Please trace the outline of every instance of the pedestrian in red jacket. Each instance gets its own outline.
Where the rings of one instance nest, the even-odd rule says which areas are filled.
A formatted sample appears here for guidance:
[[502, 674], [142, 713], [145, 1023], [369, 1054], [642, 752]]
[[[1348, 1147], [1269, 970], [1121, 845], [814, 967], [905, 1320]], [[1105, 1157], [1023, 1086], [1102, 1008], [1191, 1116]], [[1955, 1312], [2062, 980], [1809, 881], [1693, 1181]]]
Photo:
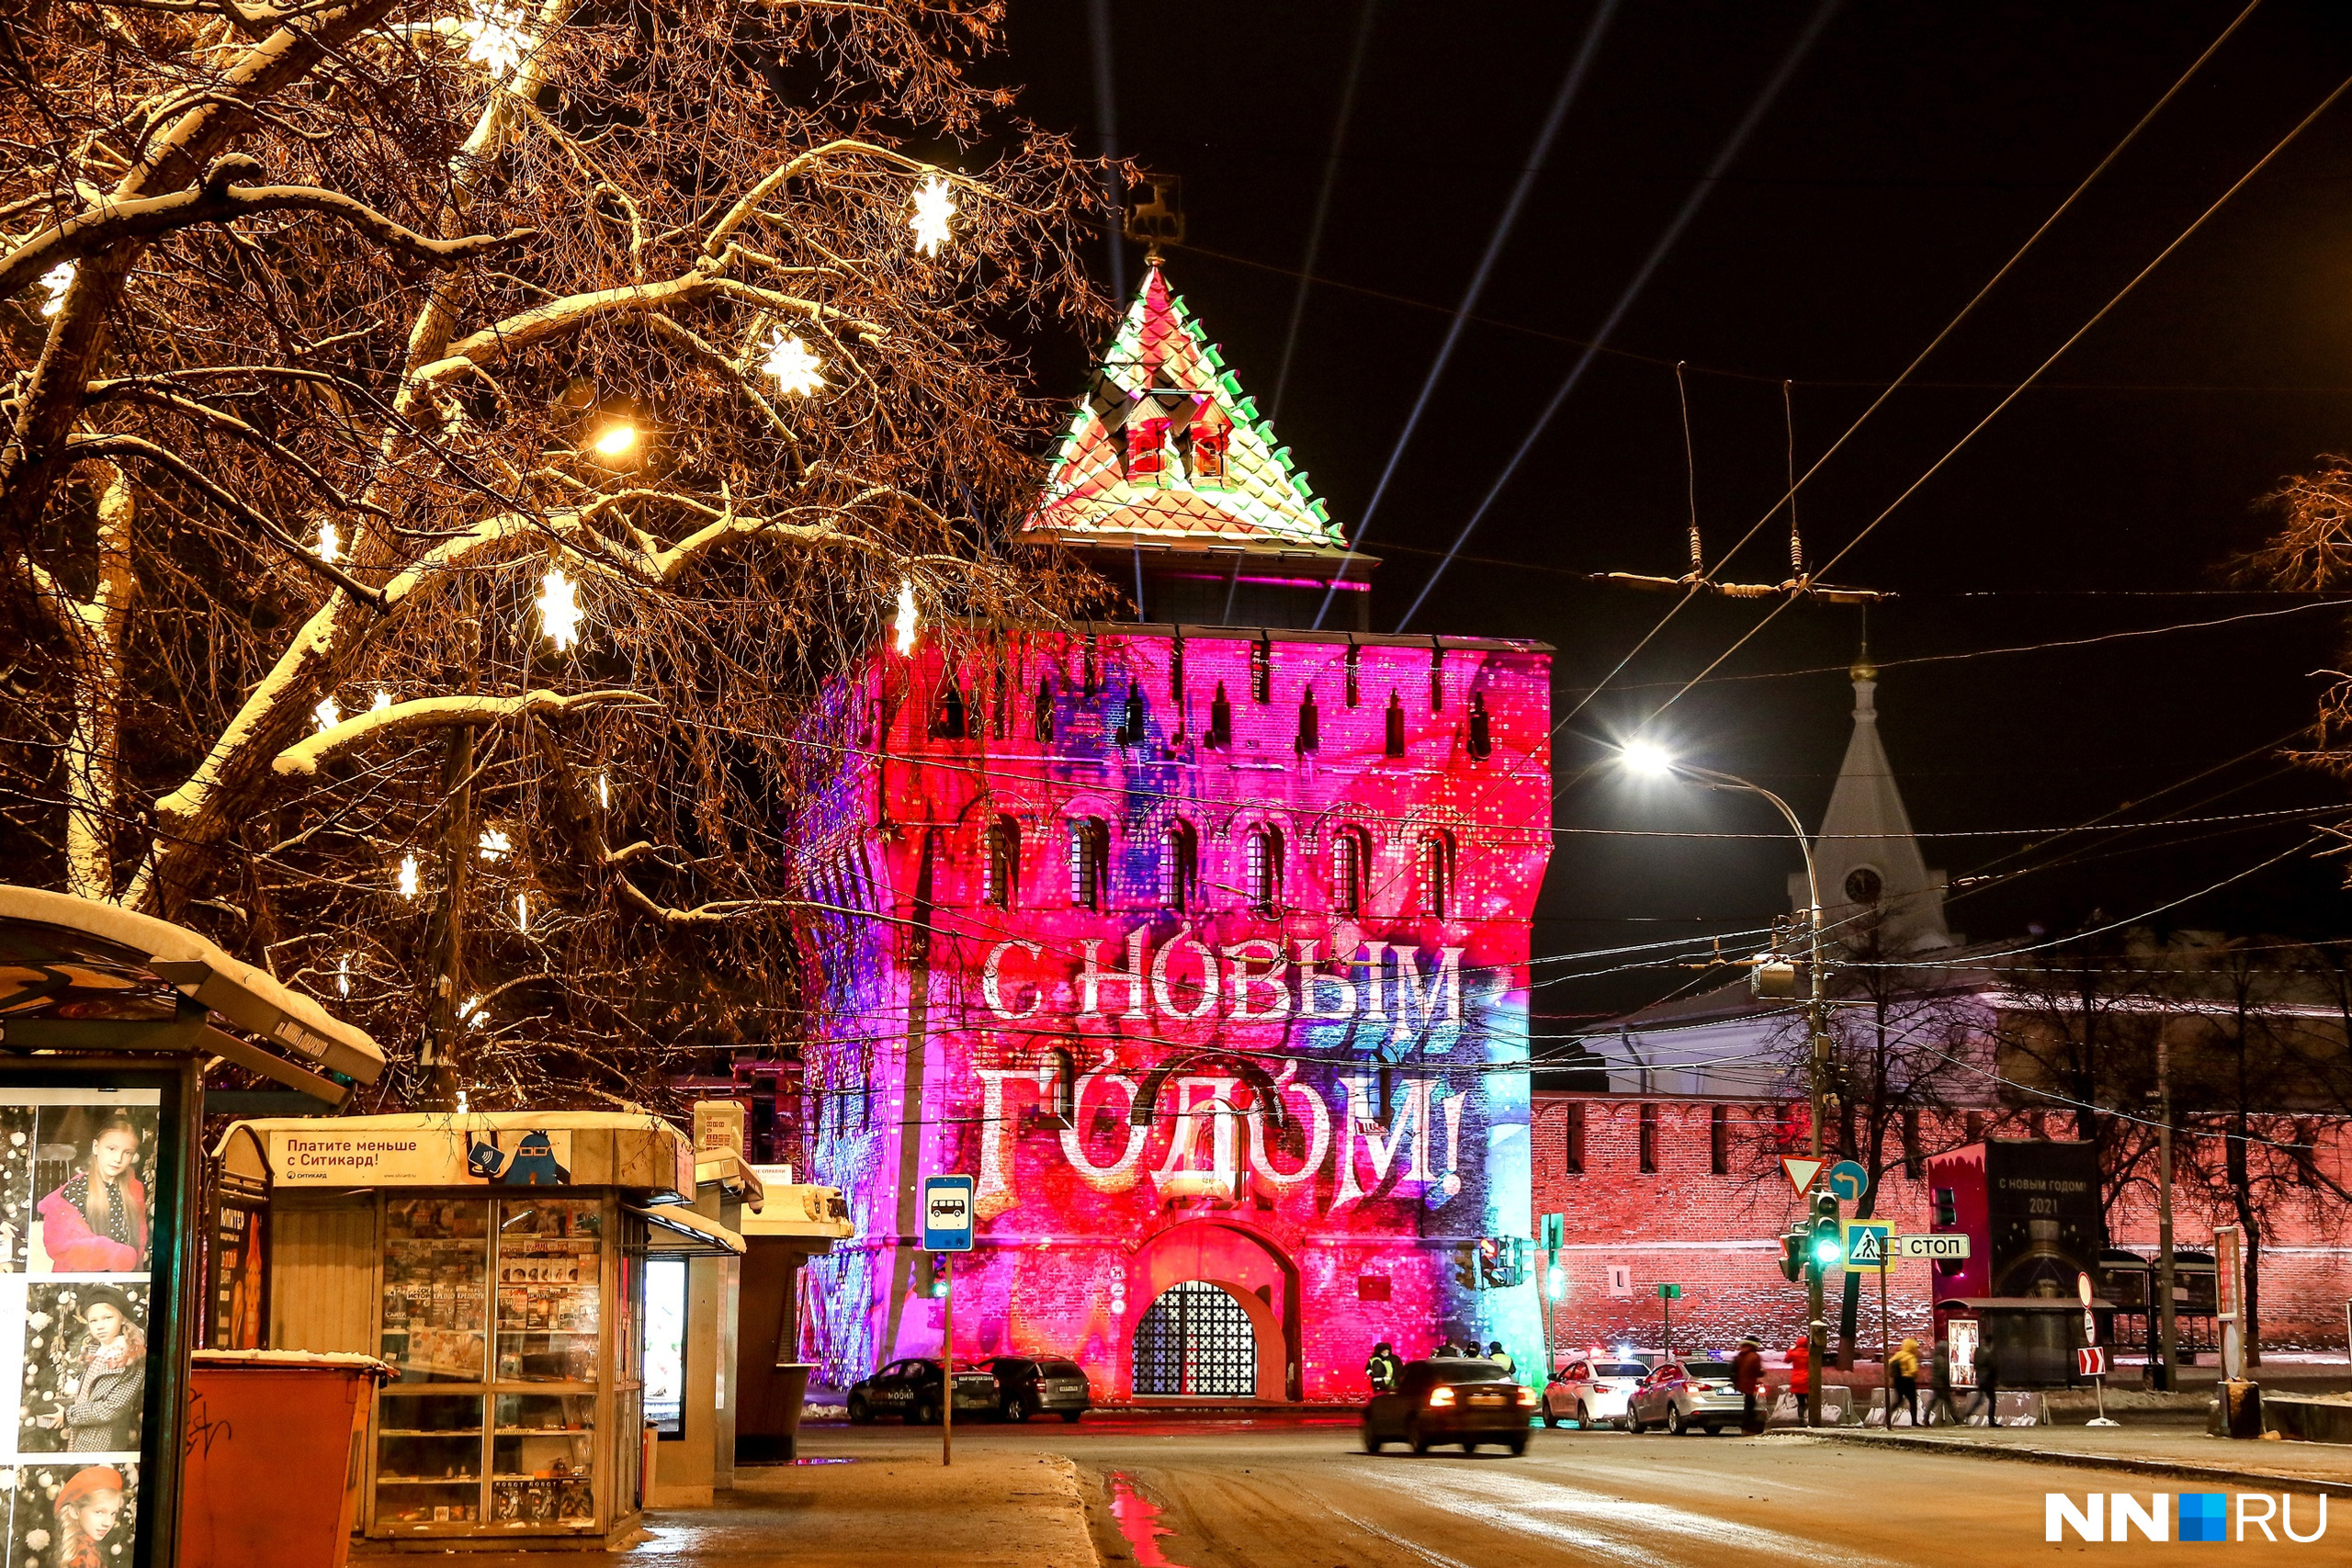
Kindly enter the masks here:
[[1789, 1350], [1790, 1378], [1789, 1390], [1802, 1401], [1810, 1393], [1810, 1348], [1807, 1340], [1800, 1339]]

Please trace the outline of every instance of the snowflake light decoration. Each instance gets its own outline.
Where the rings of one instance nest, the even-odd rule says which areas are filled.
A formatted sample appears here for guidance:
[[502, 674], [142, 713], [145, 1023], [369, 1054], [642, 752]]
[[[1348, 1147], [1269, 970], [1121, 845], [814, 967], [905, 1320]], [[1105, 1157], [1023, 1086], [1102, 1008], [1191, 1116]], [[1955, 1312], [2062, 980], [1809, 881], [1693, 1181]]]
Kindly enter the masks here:
[[918, 623], [918, 614], [911, 580], [902, 580], [899, 593], [893, 630], [897, 651], [902, 655], [910, 654], [914, 647]]
[[403, 856], [398, 870], [397, 886], [401, 896], [405, 899], [413, 899], [417, 896], [419, 886], [419, 868], [414, 855], [411, 853]]
[[330, 695], [322, 700], [312, 710], [320, 730], [323, 732], [332, 728], [341, 722], [342, 716], [339, 705], [334, 696]]
[[392, 697], [388, 688], [379, 687], [376, 691], [369, 711], [373, 713], [387, 712], [392, 705]]
[[67, 295], [74, 280], [75, 269], [73, 263], [62, 263], [43, 275], [40, 281], [47, 295], [40, 312], [45, 318], [54, 317], [61, 312]]
[[951, 199], [950, 187], [942, 176], [934, 173], [915, 193], [909, 225], [913, 231], [918, 251], [924, 255], [936, 254], [952, 238], [949, 220], [957, 209]]
[[471, 1027], [483, 1013], [483, 1002], [479, 995], [469, 998], [459, 1008], [457, 1016], [458, 1021], [462, 1025]]
[[483, 860], [494, 863], [504, 859], [512, 851], [511, 838], [503, 829], [496, 827], [483, 829], [479, 840], [479, 852]]
[[503, 85], [537, 44], [525, 28], [523, 8], [499, 0], [471, 0], [471, 18], [458, 28], [469, 39], [467, 60], [482, 64], [493, 78]]
[[578, 604], [576, 594], [577, 585], [558, 569], [550, 568], [543, 577], [541, 596], [535, 602], [541, 620], [543, 633], [558, 650], [569, 650], [578, 643], [580, 626], [584, 614]]
[[316, 552], [318, 559], [326, 564], [334, 564], [342, 558], [342, 553], [339, 531], [331, 520], [322, 520], [319, 526]]
[[776, 381], [781, 391], [806, 398], [822, 389], [826, 383], [821, 374], [821, 361], [796, 336], [779, 330], [773, 336], [762, 370]]

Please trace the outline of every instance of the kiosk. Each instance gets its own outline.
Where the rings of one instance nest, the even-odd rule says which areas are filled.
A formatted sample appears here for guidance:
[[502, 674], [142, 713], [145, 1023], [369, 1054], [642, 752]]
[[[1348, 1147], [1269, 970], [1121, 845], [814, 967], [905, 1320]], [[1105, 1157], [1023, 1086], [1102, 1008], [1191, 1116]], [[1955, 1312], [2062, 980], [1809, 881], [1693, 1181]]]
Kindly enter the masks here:
[[498, 1541], [520, 1547], [616, 1547], [634, 1540], [644, 1505], [645, 1446], [641, 1320], [647, 1258], [662, 1245], [739, 1250], [741, 1243], [689, 1207], [695, 1187], [692, 1149], [678, 1130], [650, 1113], [520, 1111], [238, 1122], [217, 1148], [223, 1185], [266, 1193], [267, 1342], [273, 1349], [375, 1354], [394, 1370], [370, 1412], [360, 1518], [367, 1537], [392, 1541]]

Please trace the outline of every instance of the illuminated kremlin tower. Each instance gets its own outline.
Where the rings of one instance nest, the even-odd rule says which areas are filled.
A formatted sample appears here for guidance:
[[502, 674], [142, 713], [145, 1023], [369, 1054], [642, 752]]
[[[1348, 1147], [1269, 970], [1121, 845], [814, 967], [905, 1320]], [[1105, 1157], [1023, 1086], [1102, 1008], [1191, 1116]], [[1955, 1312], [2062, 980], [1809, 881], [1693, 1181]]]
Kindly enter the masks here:
[[919, 1233], [922, 1179], [965, 1172], [977, 1180], [978, 1244], [955, 1265], [955, 1356], [1068, 1356], [1086, 1367], [1098, 1402], [1358, 1400], [1374, 1342], [1421, 1356], [1443, 1337], [1503, 1341], [1524, 1369], [1543, 1365], [1535, 1286], [1514, 1269], [1511, 1239], [1530, 1236], [1526, 975], [1532, 908], [1549, 853], [1548, 648], [1521, 641], [1365, 633], [1368, 570], [1155, 264], [1072, 418], [1023, 536], [1077, 551], [1139, 601], [1139, 620], [1052, 629], [928, 626], [910, 653], [877, 651], [840, 712], [854, 743], [824, 803], [833, 828], [811, 853], [812, 900], [844, 910], [812, 932], [834, 1037], [811, 1053], [815, 1179], [845, 1190], [858, 1235], [808, 1270], [803, 1350], [836, 1385], [941, 1347], [943, 1315]]

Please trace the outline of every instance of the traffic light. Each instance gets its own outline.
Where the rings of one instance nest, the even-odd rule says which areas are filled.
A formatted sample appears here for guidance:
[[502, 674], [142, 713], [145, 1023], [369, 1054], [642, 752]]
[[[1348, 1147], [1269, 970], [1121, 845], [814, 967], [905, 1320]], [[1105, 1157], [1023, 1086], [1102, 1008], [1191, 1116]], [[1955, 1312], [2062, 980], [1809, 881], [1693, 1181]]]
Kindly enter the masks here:
[[1805, 1266], [1805, 1246], [1809, 1233], [1804, 1227], [1786, 1232], [1781, 1238], [1782, 1252], [1780, 1267], [1785, 1280], [1792, 1283], [1799, 1281], [1804, 1276]]
[[1454, 1247], [1455, 1259], [1453, 1274], [1455, 1281], [1463, 1289], [1475, 1291], [1481, 1288], [1479, 1259], [1480, 1245], [1464, 1243]]
[[916, 1261], [916, 1292], [920, 1296], [934, 1299], [945, 1299], [949, 1293], [950, 1272], [944, 1255], [918, 1254]]
[[1807, 1268], [1815, 1272], [1824, 1272], [1843, 1261], [1844, 1249], [1836, 1195], [1826, 1191], [1815, 1193], [1806, 1258]]

